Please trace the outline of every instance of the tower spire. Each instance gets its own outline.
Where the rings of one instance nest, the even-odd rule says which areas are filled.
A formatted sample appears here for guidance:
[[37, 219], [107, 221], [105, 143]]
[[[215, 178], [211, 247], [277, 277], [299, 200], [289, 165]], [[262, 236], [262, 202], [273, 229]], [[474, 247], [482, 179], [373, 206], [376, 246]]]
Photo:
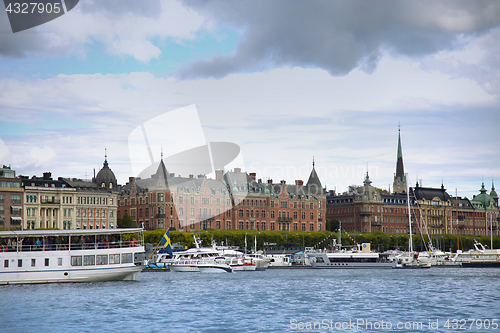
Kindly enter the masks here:
[[398, 143], [397, 156], [396, 173], [394, 177], [393, 189], [394, 193], [398, 193], [405, 192], [406, 190], [406, 176], [404, 172], [403, 158], [402, 153], [402, 149], [400, 131], [400, 124], [398, 121]]

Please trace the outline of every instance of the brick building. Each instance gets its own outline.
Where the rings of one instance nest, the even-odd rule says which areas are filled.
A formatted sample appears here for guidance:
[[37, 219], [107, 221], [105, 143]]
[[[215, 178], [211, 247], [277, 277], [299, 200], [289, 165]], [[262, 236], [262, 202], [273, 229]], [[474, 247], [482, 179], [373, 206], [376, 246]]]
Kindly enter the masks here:
[[9, 230], [12, 229], [17, 229], [21, 228], [23, 219], [23, 204], [22, 200], [23, 194], [23, 190], [20, 179], [15, 177], [15, 171], [10, 168], [10, 166], [3, 165], [0, 169], [0, 228]]
[[313, 165], [313, 169], [306, 185], [299, 179], [295, 184], [266, 182], [256, 179], [256, 175], [243, 172], [238, 168], [224, 174], [220, 169], [216, 171], [216, 179], [209, 179], [202, 175], [185, 177], [179, 177], [168, 173], [162, 160], [158, 165], [156, 173], [147, 179], [135, 178], [131, 177], [122, 190], [118, 199], [118, 213], [121, 218], [127, 212], [137, 225], [150, 230], [165, 228], [187, 231], [209, 229], [272, 230], [302, 230], [313, 231], [324, 230], [324, 221], [326, 210], [325, 191], [322, 187]]

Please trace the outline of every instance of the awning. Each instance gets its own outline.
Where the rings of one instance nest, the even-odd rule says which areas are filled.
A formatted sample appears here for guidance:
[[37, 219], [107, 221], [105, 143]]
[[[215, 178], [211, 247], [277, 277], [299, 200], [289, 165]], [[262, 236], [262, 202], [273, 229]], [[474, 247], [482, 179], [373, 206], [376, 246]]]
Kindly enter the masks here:
[[11, 206], [12, 209], [22, 209], [22, 206]]
[[11, 217], [12, 220], [22, 220], [22, 217]]

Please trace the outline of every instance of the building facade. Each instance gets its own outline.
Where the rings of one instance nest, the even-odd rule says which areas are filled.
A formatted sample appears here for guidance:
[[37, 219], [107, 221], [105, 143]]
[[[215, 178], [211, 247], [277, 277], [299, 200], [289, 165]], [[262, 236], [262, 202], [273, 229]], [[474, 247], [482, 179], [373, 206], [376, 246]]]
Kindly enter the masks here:
[[16, 178], [15, 171], [10, 168], [10, 166], [3, 165], [0, 169], [0, 229], [4, 229], [8, 230], [13, 229], [18, 229], [22, 227], [23, 219], [23, 203], [22, 199], [23, 195], [23, 190], [20, 179]]
[[50, 172], [44, 173], [42, 177], [30, 177], [20, 176], [24, 193], [24, 219], [23, 228], [29, 229], [44, 228], [67, 229], [85, 229], [116, 228], [117, 202], [117, 190], [116, 178], [109, 168], [106, 158], [103, 167], [95, 178], [89, 181], [73, 178], [63, 178], [53, 179]]
[[255, 174], [248, 174], [237, 167], [231, 172], [216, 171], [216, 179], [209, 179], [202, 175], [195, 177], [191, 175], [187, 178], [176, 176], [167, 172], [162, 160], [155, 174], [149, 179], [131, 178], [123, 188], [118, 199], [118, 213], [120, 217], [129, 214], [137, 225], [152, 230], [160, 228], [187, 231], [210, 229], [271, 230], [292, 230], [313, 231], [324, 230], [324, 222], [326, 211], [326, 199], [324, 190], [313, 166], [308, 182], [304, 185], [300, 179], [295, 184], [266, 182], [257, 179]]

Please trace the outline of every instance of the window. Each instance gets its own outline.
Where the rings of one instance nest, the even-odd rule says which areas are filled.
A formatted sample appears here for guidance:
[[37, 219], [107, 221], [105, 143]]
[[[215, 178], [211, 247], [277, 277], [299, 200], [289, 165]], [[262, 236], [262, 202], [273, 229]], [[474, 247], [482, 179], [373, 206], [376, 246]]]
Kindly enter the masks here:
[[95, 256], [93, 255], [85, 255], [84, 258], [84, 263], [83, 261], [84, 266], [96, 265], [95, 264]]
[[227, 220], [226, 223], [226, 229], [231, 229], [231, 221]]
[[110, 254], [109, 257], [109, 264], [120, 264], [120, 254]]
[[[122, 256], [122, 263], [133, 263], [133, 258], [132, 253], [123, 253]], [[118, 258], [118, 262], [114, 262], [117, 263], [119, 263], [119, 259]], [[115, 257], [115, 261], [117, 260]]]
[[22, 259], [18, 259], [18, 267], [22, 267]]
[[36, 265], [36, 259], [31, 259], [31, 267], [35, 267]]
[[96, 264], [99, 265], [104, 265], [108, 264], [108, 256], [106, 255], [97, 255], [96, 258]]
[[4, 267], [9, 267], [9, 261], [10, 260], [6, 259], [4, 261]]
[[21, 202], [21, 195], [11, 195], [10, 197], [12, 205], [13, 204], [20, 204]]
[[82, 266], [82, 256], [71, 256], [71, 265], [74, 266]]
[[271, 218], [275, 218], [275, 212], [273, 211], [271, 211]]
[[62, 258], [58, 258], [58, 266], [62, 266], [63, 262], [63, 259]]

